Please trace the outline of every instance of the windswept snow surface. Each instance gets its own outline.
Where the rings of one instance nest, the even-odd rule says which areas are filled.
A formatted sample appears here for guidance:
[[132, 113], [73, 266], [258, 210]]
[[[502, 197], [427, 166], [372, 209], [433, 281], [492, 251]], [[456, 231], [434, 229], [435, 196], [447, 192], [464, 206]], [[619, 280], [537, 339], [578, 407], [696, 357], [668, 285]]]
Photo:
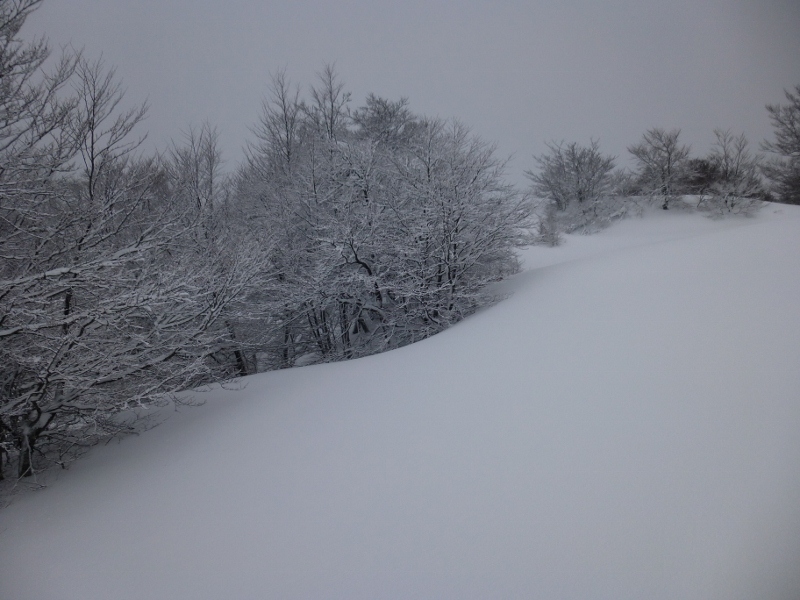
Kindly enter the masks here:
[[614, 600], [797, 600], [800, 587], [800, 209], [770, 205], [757, 218], [713, 221], [695, 215], [663, 213], [626, 221], [595, 237], [571, 237], [559, 248], [530, 248], [525, 254], [526, 271], [499, 287], [509, 298], [426, 341], [375, 357], [254, 376], [236, 383], [239, 389], [207, 392], [204, 407], [181, 410], [155, 430], [94, 451], [42, 491], [21, 495], [0, 514], [0, 598], [7, 600], [196, 600], [285, 598], [342, 599], [400, 598]]

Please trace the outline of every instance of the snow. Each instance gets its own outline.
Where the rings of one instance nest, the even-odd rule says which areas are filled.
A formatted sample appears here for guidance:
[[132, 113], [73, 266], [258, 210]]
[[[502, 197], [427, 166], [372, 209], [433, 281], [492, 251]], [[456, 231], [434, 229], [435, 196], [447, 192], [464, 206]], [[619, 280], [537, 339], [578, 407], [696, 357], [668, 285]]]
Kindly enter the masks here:
[[95, 450], [39, 492], [20, 495], [0, 515], [0, 598], [14, 600], [329, 598], [480, 598], [796, 600], [800, 588], [800, 207], [770, 206], [757, 217], [714, 221], [693, 214], [656, 213], [625, 221], [596, 236], [568, 236], [562, 247], [526, 249], [524, 272], [497, 287], [508, 298], [429, 340], [378, 356], [258, 375], [203, 394], [204, 406], [182, 409], [156, 429]]

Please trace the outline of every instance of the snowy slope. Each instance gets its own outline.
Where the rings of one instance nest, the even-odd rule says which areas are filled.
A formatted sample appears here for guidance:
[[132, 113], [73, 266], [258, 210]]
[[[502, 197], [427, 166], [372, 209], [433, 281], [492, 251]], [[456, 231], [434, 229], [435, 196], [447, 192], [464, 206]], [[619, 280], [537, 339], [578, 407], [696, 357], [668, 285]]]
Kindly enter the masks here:
[[203, 407], [183, 410], [152, 431], [94, 451], [42, 492], [23, 495], [0, 514], [0, 597], [4, 600], [185, 600], [289, 598], [517, 598], [617, 600], [797, 600], [800, 591], [800, 209], [776, 205], [754, 219], [712, 221], [694, 215], [658, 214], [624, 222], [595, 237], [569, 237], [564, 247], [526, 250], [526, 271], [499, 287], [511, 297], [433, 338], [393, 352], [354, 361], [264, 374], [243, 380], [238, 389], [209, 392]]

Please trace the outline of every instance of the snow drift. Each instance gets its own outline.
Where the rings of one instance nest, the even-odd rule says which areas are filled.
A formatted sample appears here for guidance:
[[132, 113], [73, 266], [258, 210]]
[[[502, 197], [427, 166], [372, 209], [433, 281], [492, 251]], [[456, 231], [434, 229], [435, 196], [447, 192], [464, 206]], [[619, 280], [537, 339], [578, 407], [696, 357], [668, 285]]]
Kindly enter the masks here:
[[257, 375], [202, 395], [205, 405], [175, 413], [161, 427], [92, 452], [41, 492], [22, 495], [0, 514], [0, 598], [15, 600], [330, 598], [483, 598], [792, 600], [800, 589], [800, 208], [771, 206], [756, 218], [714, 221], [687, 214], [655, 214], [621, 223], [594, 237], [569, 237], [564, 247], [528, 249], [525, 272], [498, 287], [509, 298], [426, 341], [375, 357]]

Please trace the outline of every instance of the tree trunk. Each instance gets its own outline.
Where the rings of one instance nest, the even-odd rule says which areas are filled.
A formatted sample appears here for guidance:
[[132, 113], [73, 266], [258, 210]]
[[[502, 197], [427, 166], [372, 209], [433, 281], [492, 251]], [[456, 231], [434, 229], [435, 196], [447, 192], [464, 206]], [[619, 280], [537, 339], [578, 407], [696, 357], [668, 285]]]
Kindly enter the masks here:
[[18, 477], [28, 477], [34, 474], [32, 465], [33, 457], [33, 451], [39, 435], [34, 431], [32, 432], [22, 433], [19, 440]]
[[235, 349], [234, 353], [237, 369], [239, 376], [245, 376], [249, 375], [244, 355], [240, 349]]
[[284, 329], [282, 356], [282, 361], [281, 368], [288, 368], [291, 366], [290, 359], [290, 345], [293, 344], [293, 340], [289, 326], [285, 324]]
[[55, 415], [53, 412], [43, 412], [37, 404], [33, 403], [32, 409], [28, 416], [23, 421], [16, 435], [16, 444], [19, 450], [18, 467], [18, 477], [27, 477], [33, 475], [33, 453], [37, 442], [42, 433], [46, 430]]
[[347, 304], [343, 302], [339, 302], [339, 312], [341, 336], [342, 344], [343, 354], [346, 359], [352, 358], [353, 352], [350, 337], [350, 325], [347, 310]]
[[[240, 347], [233, 350], [236, 366], [236, 370], [239, 376], [246, 376], [249, 374], [244, 354]], [[230, 336], [231, 342], [236, 343], [237, 339], [233, 325], [227, 320], [225, 324]]]

